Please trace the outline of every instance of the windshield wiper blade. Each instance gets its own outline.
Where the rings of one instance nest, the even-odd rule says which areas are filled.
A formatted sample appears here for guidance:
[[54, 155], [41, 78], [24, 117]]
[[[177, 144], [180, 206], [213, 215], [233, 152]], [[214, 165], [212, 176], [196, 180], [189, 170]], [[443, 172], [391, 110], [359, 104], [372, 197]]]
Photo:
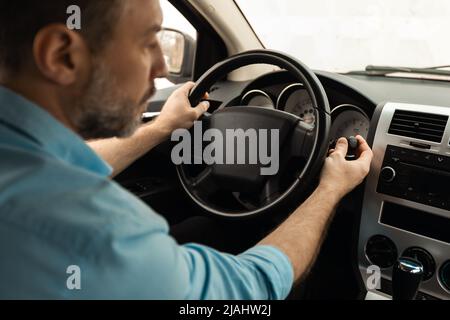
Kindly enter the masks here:
[[435, 75], [450, 76], [450, 70], [442, 70], [446, 68], [450, 68], [450, 66], [448, 65], [439, 66], [423, 68], [406, 67], [392, 66], [386, 66], [368, 65], [364, 71], [351, 71], [346, 74], [362, 75], [387, 76], [393, 74], [401, 73], [414, 74]]
[[441, 66], [436, 66], [425, 68], [428, 69], [446, 69], [450, 68], [450, 65], [439, 65]]
[[415, 73], [422, 74], [445, 75], [450, 75], [450, 70], [442, 70], [450, 66], [441, 66], [422, 68], [406, 67], [378, 66], [374, 65], [370, 65], [366, 67], [366, 72], [370, 72], [381, 73], [385, 75], [396, 73]]

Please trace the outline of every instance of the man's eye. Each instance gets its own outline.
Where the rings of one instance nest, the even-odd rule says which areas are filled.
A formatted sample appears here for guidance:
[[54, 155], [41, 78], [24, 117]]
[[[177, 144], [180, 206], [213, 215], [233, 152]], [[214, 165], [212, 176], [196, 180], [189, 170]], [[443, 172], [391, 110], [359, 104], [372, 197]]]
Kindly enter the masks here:
[[154, 43], [152, 43], [148, 45], [147, 44], [147, 48], [151, 49], [152, 50], [157, 48], [158, 44], [158, 42]]

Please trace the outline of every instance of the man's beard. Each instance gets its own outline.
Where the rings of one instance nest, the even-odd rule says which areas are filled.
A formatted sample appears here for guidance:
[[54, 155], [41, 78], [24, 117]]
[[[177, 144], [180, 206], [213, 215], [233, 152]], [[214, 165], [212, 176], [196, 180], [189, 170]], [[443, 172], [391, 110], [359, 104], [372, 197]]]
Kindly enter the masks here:
[[148, 101], [154, 93], [154, 86], [152, 86], [138, 104], [127, 96], [125, 92], [123, 92], [116, 79], [104, 64], [100, 63], [96, 69], [92, 72], [90, 79], [80, 99], [72, 104], [72, 108], [68, 111], [70, 119], [78, 134], [87, 140], [117, 137], [122, 138], [131, 136], [139, 127], [142, 123], [142, 114]]

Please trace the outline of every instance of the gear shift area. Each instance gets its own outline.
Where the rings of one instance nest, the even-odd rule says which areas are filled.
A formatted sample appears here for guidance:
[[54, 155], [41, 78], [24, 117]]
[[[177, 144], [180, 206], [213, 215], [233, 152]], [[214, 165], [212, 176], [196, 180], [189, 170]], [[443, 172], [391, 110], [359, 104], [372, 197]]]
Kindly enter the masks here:
[[423, 278], [424, 272], [424, 268], [422, 264], [418, 261], [414, 259], [407, 257], [400, 257], [397, 261], [393, 268], [392, 279], [393, 300], [414, 300], [416, 296], [421, 282]]

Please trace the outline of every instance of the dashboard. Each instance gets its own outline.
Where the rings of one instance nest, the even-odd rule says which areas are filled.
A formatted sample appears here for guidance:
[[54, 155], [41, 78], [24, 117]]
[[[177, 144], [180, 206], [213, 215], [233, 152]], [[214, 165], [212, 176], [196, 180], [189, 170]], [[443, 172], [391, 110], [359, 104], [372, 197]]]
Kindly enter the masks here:
[[[330, 142], [337, 138], [362, 135], [372, 147], [375, 156], [370, 173], [364, 186], [364, 196], [354, 200], [361, 203], [357, 232], [353, 241], [359, 242], [357, 251], [359, 275], [368, 291], [389, 298], [398, 283], [393, 277], [393, 270], [398, 259], [411, 256], [423, 264], [425, 273], [419, 288], [417, 299], [450, 299], [450, 241], [449, 237], [450, 219], [450, 194], [446, 192], [450, 179], [450, 85], [446, 82], [363, 76], [351, 76], [322, 72], [315, 72], [325, 89], [330, 104], [332, 123], [330, 134]], [[314, 125], [316, 120], [316, 112], [306, 89], [282, 70], [261, 77], [230, 90], [225, 84], [224, 92], [240, 92], [238, 96], [231, 95], [225, 105], [239, 105], [278, 109], [295, 115], [307, 123]], [[374, 265], [380, 267], [381, 281], [378, 288], [368, 288], [367, 284], [371, 276], [370, 270]], [[227, 99], [216, 92], [222, 101]], [[397, 151], [401, 155], [391, 155]], [[441, 134], [435, 138], [436, 131]]]
[[[368, 291], [390, 298], [394, 284], [393, 269], [397, 260], [402, 257], [413, 257], [424, 265], [425, 273], [419, 288], [419, 299], [450, 299], [450, 194], [447, 187], [450, 183], [450, 82], [440, 81], [336, 74], [322, 71], [315, 71], [325, 90], [330, 104], [332, 121], [330, 141], [343, 136], [363, 135], [374, 151], [374, 160], [363, 190], [351, 197], [351, 210], [355, 210], [357, 228], [351, 241], [357, 248], [357, 256], [352, 265], [357, 267], [358, 276]], [[210, 98], [212, 111], [230, 106], [247, 106], [276, 109], [296, 115], [304, 122], [315, 125], [316, 113], [306, 89], [285, 71], [276, 71], [249, 81], [236, 82], [223, 80], [211, 87]], [[165, 92], [158, 92], [151, 102], [149, 112], [158, 112], [172, 90]], [[372, 266], [379, 266], [381, 274], [381, 284], [379, 288], [368, 288], [367, 284], [371, 276]], [[348, 223], [340, 224], [339, 235], [334, 241], [344, 238], [351, 230], [345, 229]], [[335, 263], [343, 263], [339, 255]], [[336, 251], [334, 247], [327, 255]]]
[[[306, 123], [313, 126], [316, 124], [317, 112], [314, 108], [312, 100], [308, 92], [301, 83], [290, 81], [288, 74], [282, 73], [277, 73], [274, 78], [280, 78], [272, 83], [267, 83], [268, 76], [264, 76], [256, 80], [243, 90], [241, 95], [233, 101], [235, 106], [237, 101], [239, 106], [252, 106], [256, 107], [280, 110], [297, 116]], [[330, 101], [335, 104], [331, 104], [331, 111], [332, 125], [330, 135], [330, 143], [341, 137], [349, 137], [359, 135], [367, 139], [370, 127], [370, 109], [373, 107], [366, 103], [362, 103]]]
[[450, 108], [446, 107], [406, 103], [386, 102], [378, 106], [371, 122], [372, 127], [368, 141], [374, 152], [374, 158], [366, 183], [359, 232], [358, 261], [361, 274], [366, 284], [370, 275], [369, 270], [375, 266], [379, 268], [382, 275], [379, 289], [371, 288], [373, 292], [390, 293], [399, 291], [411, 283], [409, 273], [401, 274], [409, 280], [403, 283], [397, 276], [400, 269], [397, 264], [400, 259], [411, 258], [420, 262], [423, 273], [416, 298], [425, 300], [442, 299], [450, 300], [450, 193], [447, 188], [450, 182]]
[[[370, 293], [389, 298], [394, 291], [409, 285], [395, 279], [396, 263], [402, 259], [412, 258], [420, 262], [424, 273], [415, 299], [450, 299], [450, 194], [447, 190], [450, 183], [450, 102], [448, 83], [424, 81], [397, 80], [378, 78], [354, 78], [337, 75], [324, 74], [319, 77], [328, 96], [330, 104], [332, 123], [330, 134], [330, 143], [338, 138], [361, 135], [368, 141], [374, 152], [374, 160], [366, 182], [360, 217], [358, 240], [358, 264], [363, 283], [367, 284], [374, 266], [380, 267], [381, 279], [378, 288], [367, 288]], [[303, 121], [311, 125], [315, 125], [316, 113], [311, 98], [302, 84], [291, 81], [287, 75], [280, 73], [261, 77], [251, 82], [237, 99], [240, 105], [276, 109], [296, 115]]]
[[[252, 106], [264, 108], [281, 110], [298, 116], [301, 120], [310, 125], [314, 126], [316, 122], [317, 112], [314, 108], [311, 98], [306, 90], [301, 83], [288, 84], [278, 94], [273, 95], [274, 89], [269, 93], [260, 89], [255, 89], [245, 92], [242, 97], [240, 103], [241, 106]], [[330, 136], [330, 142], [342, 137], [347, 137], [361, 135], [366, 139], [369, 131], [370, 123], [370, 119], [366, 112], [361, 107], [351, 104], [342, 104], [334, 107], [331, 111], [332, 124]]]

